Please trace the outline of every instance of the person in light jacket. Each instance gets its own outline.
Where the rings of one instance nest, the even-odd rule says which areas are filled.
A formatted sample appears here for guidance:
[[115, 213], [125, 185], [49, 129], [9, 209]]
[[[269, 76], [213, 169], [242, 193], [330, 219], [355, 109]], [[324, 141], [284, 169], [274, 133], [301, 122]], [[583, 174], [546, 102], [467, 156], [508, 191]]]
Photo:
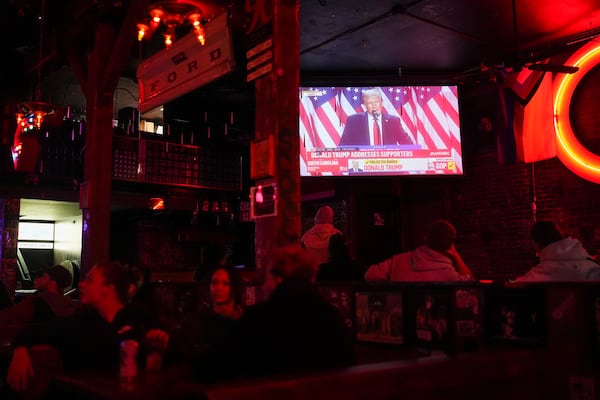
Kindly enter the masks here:
[[329, 260], [329, 241], [332, 235], [342, 233], [333, 226], [333, 209], [328, 206], [323, 206], [318, 209], [314, 219], [314, 225], [304, 233], [301, 239], [301, 243], [312, 260], [315, 266], [325, 263]]
[[473, 279], [473, 275], [460, 256], [454, 245], [456, 237], [456, 230], [450, 222], [443, 220], [436, 220], [429, 225], [426, 235], [426, 244], [412, 251], [398, 254], [382, 262], [369, 267], [365, 275], [366, 281], [418, 282], [451, 281], [469, 280]]
[[584, 248], [579, 240], [564, 236], [552, 221], [538, 221], [532, 225], [531, 234], [532, 245], [539, 255], [539, 263], [533, 267], [526, 273], [515, 280], [517, 282], [566, 281], [600, 280], [600, 266]]

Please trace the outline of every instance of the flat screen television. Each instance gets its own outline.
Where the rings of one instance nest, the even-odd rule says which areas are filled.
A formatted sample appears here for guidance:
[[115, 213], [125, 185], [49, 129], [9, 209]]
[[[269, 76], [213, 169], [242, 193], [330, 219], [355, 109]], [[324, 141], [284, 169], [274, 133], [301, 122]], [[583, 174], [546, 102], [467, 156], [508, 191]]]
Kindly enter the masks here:
[[299, 87], [300, 176], [393, 175], [417, 175], [428, 174], [459, 175], [463, 173], [458, 96], [457, 86], [381, 86], [377, 87], [357, 86], [351, 87]]

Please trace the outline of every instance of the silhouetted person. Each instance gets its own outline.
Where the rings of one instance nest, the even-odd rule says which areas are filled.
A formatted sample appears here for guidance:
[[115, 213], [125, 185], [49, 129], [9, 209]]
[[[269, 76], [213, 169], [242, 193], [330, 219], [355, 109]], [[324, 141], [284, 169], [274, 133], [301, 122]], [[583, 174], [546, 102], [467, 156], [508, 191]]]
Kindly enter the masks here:
[[132, 275], [128, 269], [114, 262], [96, 264], [89, 272], [85, 280], [80, 282], [82, 309], [69, 317], [54, 320], [42, 329], [36, 327], [24, 330], [15, 337], [13, 354], [6, 382], [17, 392], [27, 389], [28, 384], [36, 372], [30, 358], [29, 350], [32, 346], [42, 344], [51, 346], [58, 351], [66, 371], [97, 370], [113, 368], [116, 374], [120, 356], [120, 341], [127, 339], [140, 340], [144, 338], [145, 328], [140, 317], [125, 306]]
[[328, 261], [329, 257], [329, 251], [328, 249], [330, 237], [335, 234], [342, 234], [339, 230], [334, 227], [333, 222], [333, 209], [328, 206], [322, 206], [317, 211], [314, 218], [314, 225], [304, 233], [301, 239], [301, 243], [315, 264], [317, 266]]
[[329, 241], [329, 261], [320, 265], [317, 277], [317, 282], [346, 281], [363, 281], [363, 268], [359, 263], [352, 259], [345, 239], [342, 234], [333, 234]]
[[517, 282], [544, 281], [569, 281], [600, 280], [600, 265], [596, 263], [584, 248], [579, 240], [569, 237], [564, 237], [556, 225], [549, 221], [539, 221], [533, 224], [530, 232], [532, 244], [539, 256], [539, 263], [533, 267], [524, 275], [516, 279]]
[[291, 245], [276, 250], [273, 255], [271, 269], [267, 278], [266, 289], [274, 288], [267, 300], [247, 309], [240, 321], [238, 348], [241, 356], [241, 368], [245, 375], [253, 376], [325, 369], [346, 366], [353, 362], [352, 336], [338, 311], [326, 300], [320, 296], [314, 284], [316, 273], [314, 265], [300, 246]]
[[37, 290], [37, 294], [29, 295], [12, 307], [0, 311], [0, 325], [7, 324], [13, 324], [36, 323], [46, 322], [56, 317], [66, 317], [76, 311], [77, 305], [70, 297], [64, 295], [64, 290], [71, 285], [72, 277], [68, 270], [60, 265], [56, 265], [44, 270], [42, 274], [34, 279], [34, 285]]

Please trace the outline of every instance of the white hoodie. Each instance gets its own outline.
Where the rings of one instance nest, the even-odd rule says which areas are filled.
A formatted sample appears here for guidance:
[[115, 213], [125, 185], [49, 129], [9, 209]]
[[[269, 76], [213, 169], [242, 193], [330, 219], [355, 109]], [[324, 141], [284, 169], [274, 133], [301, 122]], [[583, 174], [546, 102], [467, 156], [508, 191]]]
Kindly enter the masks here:
[[341, 234], [341, 232], [332, 225], [327, 223], [323, 224], [316, 224], [303, 234], [301, 241], [307, 252], [316, 264], [319, 265], [325, 263], [329, 260], [329, 240], [332, 235], [337, 234]]
[[532, 268], [524, 275], [516, 279], [517, 282], [540, 281], [569, 281], [600, 280], [600, 265], [593, 261], [591, 257], [583, 247], [578, 239], [568, 237], [550, 244], [543, 248], [540, 254], [540, 263]]
[[365, 274], [365, 280], [370, 281], [379, 281], [383, 280], [395, 282], [405, 281], [408, 282], [416, 282], [455, 281], [469, 279], [460, 275], [456, 270], [450, 258], [437, 251], [431, 249], [426, 246], [422, 246], [413, 251], [398, 254], [380, 263], [369, 267]]

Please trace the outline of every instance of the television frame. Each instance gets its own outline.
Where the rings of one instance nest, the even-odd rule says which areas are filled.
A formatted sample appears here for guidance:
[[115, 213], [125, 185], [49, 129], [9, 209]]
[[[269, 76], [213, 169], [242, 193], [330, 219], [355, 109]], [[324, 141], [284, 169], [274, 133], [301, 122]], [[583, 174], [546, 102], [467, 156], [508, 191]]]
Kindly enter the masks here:
[[[447, 175], [459, 176], [463, 174], [463, 158], [457, 85], [406, 85], [376, 86], [372, 85], [350, 86], [311, 86], [303, 85], [299, 87], [299, 109], [300, 171], [301, 177], [348, 176]], [[414, 144], [385, 144], [377, 146], [370, 144], [343, 146], [339, 145], [349, 118], [355, 114], [363, 112], [367, 109], [362, 103], [362, 90], [378, 89], [382, 95], [382, 120], [400, 118], [402, 128], [411, 138]], [[352, 174], [349, 167], [357, 161], [363, 170]]]

